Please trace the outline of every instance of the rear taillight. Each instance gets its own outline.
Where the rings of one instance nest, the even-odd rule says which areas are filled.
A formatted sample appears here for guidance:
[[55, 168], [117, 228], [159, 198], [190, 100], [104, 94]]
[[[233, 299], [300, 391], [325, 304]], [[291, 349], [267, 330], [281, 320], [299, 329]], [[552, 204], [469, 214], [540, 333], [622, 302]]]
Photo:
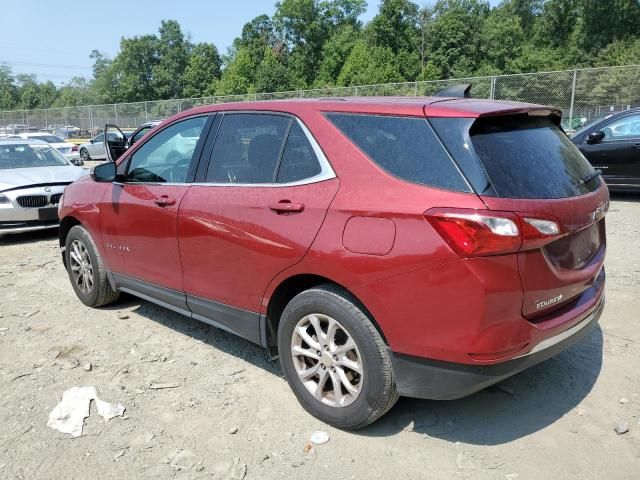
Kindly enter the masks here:
[[437, 208], [426, 212], [424, 216], [455, 252], [462, 257], [473, 257], [505, 254], [539, 247], [558, 238], [560, 234], [558, 224], [551, 220], [529, 217], [510, 212], [497, 212], [485, 210], [476, 210]]
[[77, 145], [73, 145], [71, 149], [72, 152], [78, 152], [79, 150], [79, 146]]

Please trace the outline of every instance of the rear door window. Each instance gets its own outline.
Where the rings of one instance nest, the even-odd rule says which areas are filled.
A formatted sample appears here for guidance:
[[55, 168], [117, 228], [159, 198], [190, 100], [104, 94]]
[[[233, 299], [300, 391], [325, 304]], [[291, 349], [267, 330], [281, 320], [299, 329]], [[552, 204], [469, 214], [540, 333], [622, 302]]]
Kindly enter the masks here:
[[279, 163], [292, 120], [286, 116], [263, 114], [226, 114], [223, 119], [214, 145], [211, 162], [205, 180], [210, 183], [251, 184], [260, 184], [275, 183]]
[[374, 162], [389, 173], [401, 179], [414, 183], [456, 191], [467, 192], [472, 191], [469, 186], [451, 158], [442, 146], [432, 129], [424, 118], [331, 113], [326, 116], [362, 151]]
[[593, 173], [593, 169], [577, 148], [562, 131], [548, 117], [504, 116], [477, 120], [469, 131], [471, 142], [476, 154], [483, 166], [497, 196], [508, 198], [537, 198], [542, 199], [563, 198], [577, 196], [596, 190], [600, 181], [597, 176], [587, 182], [583, 180]]

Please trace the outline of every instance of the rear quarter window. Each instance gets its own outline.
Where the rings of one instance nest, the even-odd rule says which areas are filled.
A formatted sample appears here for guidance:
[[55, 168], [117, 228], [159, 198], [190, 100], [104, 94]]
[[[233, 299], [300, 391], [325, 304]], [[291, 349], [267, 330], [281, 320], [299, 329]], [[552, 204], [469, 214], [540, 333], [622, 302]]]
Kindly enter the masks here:
[[375, 163], [389, 173], [399, 178], [410, 182], [454, 191], [467, 192], [472, 191], [447, 152], [444, 149], [425, 118], [402, 117], [356, 114], [328, 113], [327, 117], [335, 126]]

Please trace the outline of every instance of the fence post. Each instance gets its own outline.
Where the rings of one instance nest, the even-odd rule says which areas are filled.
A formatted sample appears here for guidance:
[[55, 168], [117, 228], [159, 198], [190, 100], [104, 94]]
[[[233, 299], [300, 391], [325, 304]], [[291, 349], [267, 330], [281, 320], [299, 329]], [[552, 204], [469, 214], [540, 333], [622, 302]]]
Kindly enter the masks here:
[[496, 77], [494, 76], [491, 77], [490, 88], [490, 99], [493, 100], [495, 99], [495, 95]]
[[415, 92], [414, 92], [416, 97], [418, 97], [418, 81], [416, 81], [415, 84]]
[[145, 121], [146, 122], [150, 121], [149, 120], [148, 115], [147, 101], [144, 102]]
[[117, 126], [118, 122], [118, 115], [117, 104], [114, 104], [115, 119], [115, 123]]
[[569, 124], [568, 129], [570, 130], [572, 129], [573, 121], [574, 106], [576, 87], [577, 75], [577, 71], [578, 70], [574, 69], [573, 74], [571, 97], [569, 113]]
[[47, 114], [47, 110], [45, 107], [44, 112], [45, 122], [45, 127], [48, 131], [49, 127]]
[[354, 96], [358, 96], [358, 86], [355, 86], [354, 92]]

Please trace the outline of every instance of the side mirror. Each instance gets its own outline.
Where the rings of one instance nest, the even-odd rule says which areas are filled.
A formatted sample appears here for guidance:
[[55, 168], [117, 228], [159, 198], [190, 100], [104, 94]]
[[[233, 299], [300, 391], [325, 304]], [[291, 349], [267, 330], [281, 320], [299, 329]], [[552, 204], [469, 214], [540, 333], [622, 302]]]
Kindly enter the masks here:
[[604, 139], [605, 135], [606, 134], [602, 131], [596, 131], [592, 132], [587, 136], [586, 141], [586, 143], [591, 144], [595, 144], [600, 142]]
[[113, 162], [108, 162], [97, 166], [92, 170], [90, 175], [93, 180], [97, 182], [108, 183], [115, 181], [116, 177], [116, 164]]

